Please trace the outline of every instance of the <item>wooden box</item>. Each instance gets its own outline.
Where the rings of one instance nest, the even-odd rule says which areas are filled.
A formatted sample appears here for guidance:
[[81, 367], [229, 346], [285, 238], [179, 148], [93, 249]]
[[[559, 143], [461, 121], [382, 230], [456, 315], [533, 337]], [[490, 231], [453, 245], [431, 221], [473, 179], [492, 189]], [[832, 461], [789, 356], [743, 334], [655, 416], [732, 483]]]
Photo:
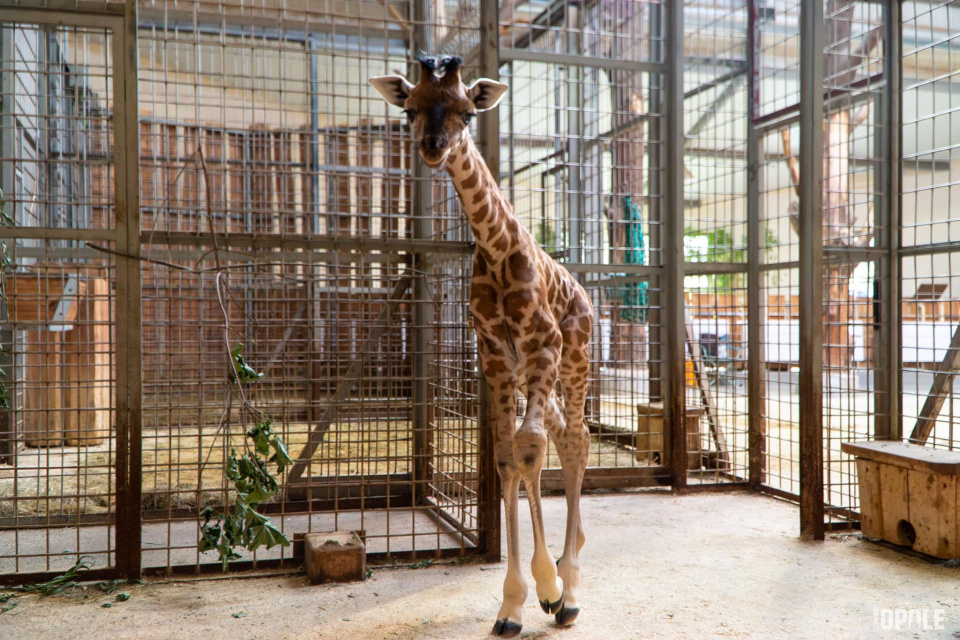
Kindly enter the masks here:
[[937, 558], [954, 559], [960, 557], [957, 510], [960, 467], [960, 452], [932, 449], [896, 441], [842, 442], [842, 450], [856, 457], [860, 491], [861, 529], [864, 536], [881, 539]]
[[[636, 461], [664, 465], [668, 462], [663, 458], [664, 446], [663, 403], [641, 403], [637, 405], [638, 417], [637, 434], [635, 438], [635, 446], [637, 450], [635, 455]], [[687, 451], [688, 470], [700, 470], [702, 465], [701, 436], [700, 424], [703, 410], [699, 408], [686, 407]]]

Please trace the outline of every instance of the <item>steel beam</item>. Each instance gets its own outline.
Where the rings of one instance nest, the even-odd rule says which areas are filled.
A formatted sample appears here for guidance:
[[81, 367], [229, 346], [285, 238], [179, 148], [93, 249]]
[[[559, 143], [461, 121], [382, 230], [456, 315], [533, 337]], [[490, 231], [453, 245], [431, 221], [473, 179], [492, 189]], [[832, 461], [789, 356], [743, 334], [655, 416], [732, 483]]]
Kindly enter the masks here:
[[[500, 61], [505, 62], [521, 61], [568, 66], [584, 67], [611, 70], [620, 70], [647, 73], [662, 73], [665, 69], [666, 65], [648, 62], [595, 57], [580, 55], [576, 52], [564, 53], [556, 53], [518, 49], [502, 49], [500, 53]], [[569, 39], [576, 41], [569, 33]]]

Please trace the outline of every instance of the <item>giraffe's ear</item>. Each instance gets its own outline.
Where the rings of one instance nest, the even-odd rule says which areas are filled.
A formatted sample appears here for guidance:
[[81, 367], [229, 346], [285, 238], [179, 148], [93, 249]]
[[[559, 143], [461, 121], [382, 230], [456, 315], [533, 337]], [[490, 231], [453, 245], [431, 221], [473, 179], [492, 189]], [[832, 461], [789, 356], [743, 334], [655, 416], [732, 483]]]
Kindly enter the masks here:
[[479, 78], [467, 90], [467, 96], [474, 104], [477, 111], [485, 111], [496, 107], [508, 89], [507, 85], [501, 83], [487, 78]]
[[370, 78], [369, 82], [378, 93], [391, 105], [403, 108], [406, 100], [414, 87], [406, 78], [400, 75], [392, 75]]

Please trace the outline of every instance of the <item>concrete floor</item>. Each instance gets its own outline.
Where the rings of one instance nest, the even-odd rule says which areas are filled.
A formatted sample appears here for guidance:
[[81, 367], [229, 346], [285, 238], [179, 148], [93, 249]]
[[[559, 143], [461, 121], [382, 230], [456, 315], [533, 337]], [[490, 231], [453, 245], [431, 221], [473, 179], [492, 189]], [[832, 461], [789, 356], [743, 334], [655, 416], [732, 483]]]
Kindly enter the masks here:
[[[664, 493], [585, 496], [583, 507], [587, 544], [582, 555], [581, 616], [574, 628], [558, 629], [538, 608], [532, 586], [525, 612], [523, 638], [601, 639], [800, 638], [960, 638], [960, 568], [934, 564], [846, 535], [831, 536], [825, 543], [805, 543], [797, 540], [797, 506], [749, 493], [707, 494], [677, 497]], [[92, 589], [44, 599], [21, 597], [17, 607], [0, 615], [0, 638], [168, 638], [203, 637], [207, 639], [285, 638], [414, 639], [481, 639], [487, 635], [498, 607], [504, 564], [435, 565], [424, 569], [375, 569], [373, 578], [360, 584], [308, 587], [301, 576], [153, 583], [128, 589], [133, 598], [123, 603]], [[562, 497], [544, 500], [548, 539], [557, 553], [561, 547], [564, 507]], [[529, 560], [532, 545], [526, 508], [521, 505], [525, 565]]]

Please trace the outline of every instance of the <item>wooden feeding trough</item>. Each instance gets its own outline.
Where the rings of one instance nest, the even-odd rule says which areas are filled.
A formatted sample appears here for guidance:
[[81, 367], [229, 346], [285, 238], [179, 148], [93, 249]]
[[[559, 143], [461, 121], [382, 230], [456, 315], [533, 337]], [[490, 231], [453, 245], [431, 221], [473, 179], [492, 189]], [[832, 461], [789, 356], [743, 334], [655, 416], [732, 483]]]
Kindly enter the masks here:
[[894, 441], [844, 442], [841, 450], [856, 457], [860, 491], [862, 534], [868, 537], [881, 539], [937, 558], [952, 559], [960, 557], [960, 534], [957, 515], [960, 468], [960, 452], [930, 449], [921, 446]]
[[109, 434], [111, 373], [110, 364], [110, 284], [104, 269], [86, 266], [71, 270], [57, 265], [7, 277], [8, 321], [16, 331], [21, 331], [24, 362], [22, 378], [17, 381], [24, 389], [21, 406], [16, 407], [24, 417], [24, 438], [28, 446], [94, 446], [102, 443]]

